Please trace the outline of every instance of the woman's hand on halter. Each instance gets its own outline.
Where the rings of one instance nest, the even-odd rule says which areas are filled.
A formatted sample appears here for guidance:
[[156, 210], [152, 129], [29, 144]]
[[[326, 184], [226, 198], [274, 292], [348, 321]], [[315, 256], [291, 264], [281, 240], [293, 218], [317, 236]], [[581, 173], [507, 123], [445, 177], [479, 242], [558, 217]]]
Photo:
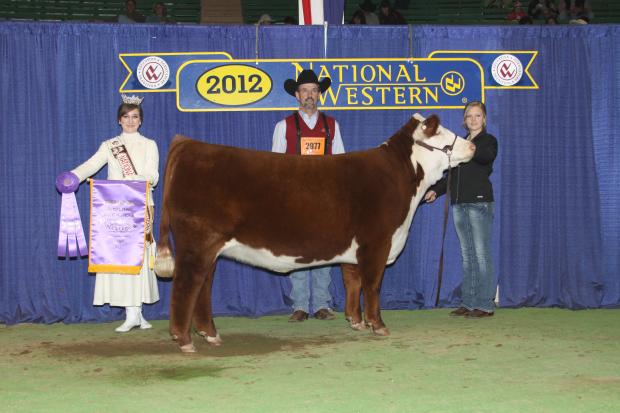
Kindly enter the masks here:
[[434, 202], [437, 197], [436, 191], [430, 190], [425, 194], [424, 199], [424, 201], [428, 203], [430, 203]]

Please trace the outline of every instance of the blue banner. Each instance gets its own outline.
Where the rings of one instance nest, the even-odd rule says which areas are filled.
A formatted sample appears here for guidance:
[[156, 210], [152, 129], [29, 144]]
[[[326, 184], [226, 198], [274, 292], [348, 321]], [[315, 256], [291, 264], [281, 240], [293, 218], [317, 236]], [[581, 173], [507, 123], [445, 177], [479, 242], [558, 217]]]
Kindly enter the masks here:
[[293, 110], [298, 107], [297, 101], [282, 88], [286, 79], [295, 79], [303, 69], [312, 68], [320, 79], [328, 77], [332, 80], [331, 87], [321, 95], [321, 109], [344, 110], [440, 109], [460, 109], [471, 100], [485, 101], [485, 88], [539, 89], [528, 70], [537, 54], [537, 51], [435, 51], [426, 58], [394, 59], [272, 59], [238, 60], [223, 52], [188, 53], [122, 54], [118, 56], [129, 72], [119, 92], [176, 92], [177, 110], [185, 112]]

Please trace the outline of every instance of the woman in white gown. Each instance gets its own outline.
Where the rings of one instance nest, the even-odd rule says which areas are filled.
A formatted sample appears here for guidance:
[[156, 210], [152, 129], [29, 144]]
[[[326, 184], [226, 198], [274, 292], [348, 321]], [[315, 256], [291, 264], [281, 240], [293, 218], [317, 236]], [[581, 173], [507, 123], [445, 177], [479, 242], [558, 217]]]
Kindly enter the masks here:
[[[138, 131], [143, 119], [143, 111], [140, 105], [142, 98], [123, 95], [123, 102], [118, 109], [118, 122], [123, 132], [117, 137], [104, 141], [94, 155], [81, 165], [71, 171], [81, 182], [93, 175], [105, 165], [108, 165], [108, 180], [132, 180], [149, 181], [151, 190], [157, 184], [159, 177], [158, 169], [159, 163], [158, 147], [154, 141], [141, 135]], [[148, 329], [152, 325], [142, 317], [141, 307], [143, 303], [151, 304], [160, 300], [155, 273], [150, 265], [151, 251], [155, 251], [154, 242], [147, 241], [143, 263], [139, 275], [107, 273], [97, 273], [94, 294], [93, 304], [126, 307], [126, 321], [114, 331], [127, 332], [133, 328]], [[119, 146], [119, 142], [125, 147], [134, 169], [130, 172], [124, 171], [111, 149]], [[153, 206], [152, 193], [147, 193], [150, 225], [146, 228], [152, 228]]]

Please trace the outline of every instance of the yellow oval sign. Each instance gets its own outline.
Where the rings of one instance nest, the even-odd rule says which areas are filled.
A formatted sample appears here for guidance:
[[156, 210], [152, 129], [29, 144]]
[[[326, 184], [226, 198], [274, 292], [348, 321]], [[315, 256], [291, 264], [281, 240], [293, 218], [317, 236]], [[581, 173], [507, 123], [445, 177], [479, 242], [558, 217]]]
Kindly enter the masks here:
[[201, 75], [197, 80], [196, 87], [199, 94], [205, 99], [213, 103], [228, 106], [238, 106], [254, 103], [264, 98], [272, 90], [272, 80], [268, 74], [252, 66], [240, 65], [227, 65], [219, 66], [209, 70]]

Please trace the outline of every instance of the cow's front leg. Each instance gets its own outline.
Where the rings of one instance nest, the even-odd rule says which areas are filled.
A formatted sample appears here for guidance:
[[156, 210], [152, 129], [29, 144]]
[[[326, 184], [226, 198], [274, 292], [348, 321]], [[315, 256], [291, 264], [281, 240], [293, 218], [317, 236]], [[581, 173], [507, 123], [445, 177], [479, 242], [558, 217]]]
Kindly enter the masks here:
[[175, 264], [175, 271], [171, 296], [170, 313], [170, 333], [172, 337], [178, 344], [182, 352], [191, 353], [196, 351], [191, 339], [190, 331], [192, 318], [198, 297], [206, 280], [204, 267], [201, 260], [191, 255], [177, 253], [177, 258]]
[[208, 343], [214, 346], [218, 346], [221, 345], [222, 341], [216, 329], [213, 318], [212, 305], [212, 288], [215, 266], [215, 262], [207, 271], [206, 279], [199, 294], [194, 311], [194, 324], [198, 334], [204, 338]]
[[380, 313], [380, 291], [390, 244], [384, 243], [388, 248], [365, 248], [358, 250], [358, 270], [360, 274], [364, 298], [364, 310], [366, 323], [369, 324], [374, 334], [384, 336], [391, 334], [382, 320]]
[[361, 295], [361, 279], [356, 265], [350, 264], [342, 264], [341, 267], [343, 281], [345, 288], [345, 318], [349, 323], [352, 329], [357, 330], [362, 330], [366, 328], [366, 326], [362, 319], [361, 307], [360, 303]]

